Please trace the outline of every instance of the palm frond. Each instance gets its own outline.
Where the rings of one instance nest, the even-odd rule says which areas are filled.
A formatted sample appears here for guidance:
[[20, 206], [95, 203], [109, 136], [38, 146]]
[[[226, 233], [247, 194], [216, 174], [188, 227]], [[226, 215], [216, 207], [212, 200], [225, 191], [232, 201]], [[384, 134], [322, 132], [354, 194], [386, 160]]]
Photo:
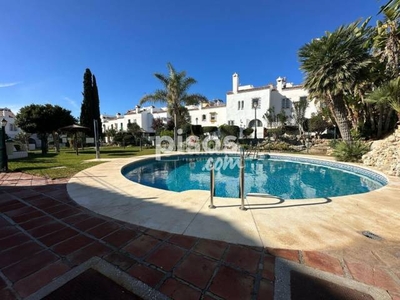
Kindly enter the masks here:
[[139, 103], [142, 105], [149, 102], [154, 104], [157, 103], [167, 103], [167, 94], [165, 90], [157, 90], [152, 94], [148, 94], [141, 98]]

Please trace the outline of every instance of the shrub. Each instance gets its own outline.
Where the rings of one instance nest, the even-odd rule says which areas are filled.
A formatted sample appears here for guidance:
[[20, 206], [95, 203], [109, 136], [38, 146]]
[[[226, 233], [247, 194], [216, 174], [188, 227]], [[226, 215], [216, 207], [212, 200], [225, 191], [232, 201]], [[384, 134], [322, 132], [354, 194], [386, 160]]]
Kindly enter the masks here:
[[334, 139], [333, 139], [329, 141], [329, 147], [333, 149], [336, 148], [337, 144], [341, 141]]
[[218, 131], [218, 127], [214, 126], [204, 126], [203, 128], [203, 132], [205, 133], [209, 133]]
[[268, 137], [274, 137], [274, 139], [277, 139], [281, 137], [285, 132], [283, 128], [281, 127], [277, 127], [279, 128], [274, 128], [268, 129]]
[[355, 140], [357, 141], [342, 141], [337, 143], [334, 149], [333, 154], [336, 159], [340, 161], [351, 162], [359, 162], [364, 154], [366, 154], [369, 150], [369, 146], [363, 142], [359, 140]]
[[254, 131], [254, 129], [249, 127], [243, 130], [243, 136], [247, 137], [251, 135]]
[[203, 134], [203, 127], [200, 125], [191, 125], [191, 134], [198, 136], [204, 135]]
[[219, 128], [223, 138], [229, 135], [238, 137], [239, 135], [240, 130], [239, 126], [233, 125], [221, 125]]
[[207, 143], [208, 150], [209, 149], [214, 149], [216, 145], [216, 142], [213, 140], [209, 140]]
[[174, 131], [172, 130], [162, 130], [160, 133], [161, 138], [163, 136], [168, 136], [172, 138], [174, 138]]
[[270, 149], [268, 150], [281, 151], [289, 151], [290, 149], [290, 145], [284, 142], [277, 142], [273, 143], [270, 143], [268, 147]]

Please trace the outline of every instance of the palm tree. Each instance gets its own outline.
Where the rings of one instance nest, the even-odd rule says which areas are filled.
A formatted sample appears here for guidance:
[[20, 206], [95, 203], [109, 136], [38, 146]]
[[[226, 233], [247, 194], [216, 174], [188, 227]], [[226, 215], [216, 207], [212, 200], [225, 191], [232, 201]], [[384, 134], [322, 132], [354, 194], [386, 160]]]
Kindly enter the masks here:
[[390, 79], [396, 78], [399, 74], [400, 50], [400, 0], [399, 3], [395, 5], [391, 5], [382, 10], [384, 17], [383, 22], [378, 19], [373, 38], [373, 52], [375, 56], [379, 58], [380, 61], [385, 63], [386, 69], [386, 74]]
[[382, 85], [367, 96], [367, 101], [370, 102], [379, 104], [386, 104], [390, 106], [397, 114], [398, 120], [400, 123], [400, 77], [398, 77]]
[[351, 109], [346, 100], [346, 95], [352, 95], [358, 83], [365, 79], [367, 68], [372, 64], [373, 60], [369, 53], [370, 45], [369, 40], [371, 29], [366, 27], [368, 20], [361, 25], [359, 21], [340, 27], [332, 33], [328, 32], [321, 38], [315, 39], [301, 47], [298, 53], [301, 65], [300, 68], [305, 74], [305, 80], [304, 85], [309, 91], [311, 97], [314, 97], [324, 102], [330, 110], [337, 124], [343, 139], [347, 141], [351, 140], [349, 120]]
[[194, 105], [203, 102], [208, 102], [207, 98], [199, 94], [189, 94], [188, 91], [191, 86], [197, 82], [194, 78], [186, 76], [186, 71], [177, 72], [170, 62], [167, 66], [169, 73], [168, 75], [157, 73], [153, 75], [163, 84], [163, 89], [158, 89], [152, 94], [145, 95], [140, 101], [141, 105], [147, 102], [167, 104], [169, 114], [174, 116], [174, 141], [176, 147], [176, 140], [177, 134], [176, 130], [178, 126], [183, 125], [186, 110], [183, 107], [187, 105]]
[[388, 9], [395, 8], [393, 7], [400, 6], [400, 0], [389, 0], [386, 4], [381, 7], [380, 13]]

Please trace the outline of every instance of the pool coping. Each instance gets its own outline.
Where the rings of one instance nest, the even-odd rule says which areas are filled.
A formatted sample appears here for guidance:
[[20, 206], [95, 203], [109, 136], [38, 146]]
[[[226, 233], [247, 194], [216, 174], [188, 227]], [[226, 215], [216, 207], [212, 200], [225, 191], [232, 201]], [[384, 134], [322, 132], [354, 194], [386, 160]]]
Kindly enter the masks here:
[[[123, 221], [153, 229], [167, 231], [173, 233], [254, 246], [277, 248], [314, 250], [337, 249], [353, 243], [364, 242], [366, 238], [360, 234], [363, 230], [368, 230], [383, 237], [386, 243], [399, 243], [400, 239], [393, 228], [400, 225], [400, 204], [397, 198], [400, 191], [400, 179], [386, 175], [379, 171], [355, 164], [344, 164], [369, 170], [370, 169], [388, 179], [388, 184], [380, 189], [368, 193], [322, 199], [318, 198], [303, 200], [286, 200], [282, 203], [274, 199], [247, 197], [246, 202], [247, 211], [239, 211], [240, 198], [214, 198], [215, 209], [209, 209], [209, 192], [194, 190], [177, 193], [144, 186], [130, 181], [121, 174], [122, 167], [132, 162], [154, 157], [154, 154], [140, 157], [115, 159], [80, 172], [69, 180], [67, 187], [70, 197], [81, 205], [97, 213]], [[294, 157], [322, 160], [319, 156], [297, 155]], [[386, 218], [389, 210], [392, 214], [391, 218]], [[284, 154], [278, 156], [294, 156]], [[331, 160], [324, 158], [325, 162]], [[353, 213], [356, 209], [358, 214]]]

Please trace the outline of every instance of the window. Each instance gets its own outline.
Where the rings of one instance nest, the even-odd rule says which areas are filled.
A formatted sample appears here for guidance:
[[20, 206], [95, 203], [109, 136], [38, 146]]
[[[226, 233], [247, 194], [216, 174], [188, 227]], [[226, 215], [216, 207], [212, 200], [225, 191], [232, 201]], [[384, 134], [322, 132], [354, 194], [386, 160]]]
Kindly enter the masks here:
[[12, 131], [17, 131], [18, 130], [16, 125], [12, 123], [10, 123], [9, 126], [9, 130]]
[[248, 127], [253, 128], [256, 123], [257, 127], [262, 127], [263, 125], [261, 121], [257, 119], [258, 120], [251, 120], [249, 123]]
[[228, 120], [228, 125], [234, 125], [234, 120]]
[[302, 101], [306, 101], [307, 100], [307, 96], [301, 96], [299, 100]]
[[243, 111], [244, 107], [244, 101], [242, 99], [241, 104], [241, 108]]
[[128, 120], [128, 124], [131, 124], [131, 120], [129, 118]]
[[206, 115], [204, 113], [202, 116], [202, 121], [206, 121]]
[[261, 107], [261, 102], [259, 98], [253, 98], [252, 101], [252, 109], [257, 108], [255, 109], [260, 109]]
[[240, 110], [241, 104], [239, 100], [238, 103], [238, 110]]
[[210, 121], [212, 122], [216, 122], [217, 121], [216, 117], [217, 113], [213, 112], [211, 113], [210, 114]]
[[291, 104], [291, 103], [290, 99], [285, 97], [286, 98], [282, 98], [282, 109], [290, 108]]
[[123, 131], [123, 123], [120, 123], [120, 130]]

